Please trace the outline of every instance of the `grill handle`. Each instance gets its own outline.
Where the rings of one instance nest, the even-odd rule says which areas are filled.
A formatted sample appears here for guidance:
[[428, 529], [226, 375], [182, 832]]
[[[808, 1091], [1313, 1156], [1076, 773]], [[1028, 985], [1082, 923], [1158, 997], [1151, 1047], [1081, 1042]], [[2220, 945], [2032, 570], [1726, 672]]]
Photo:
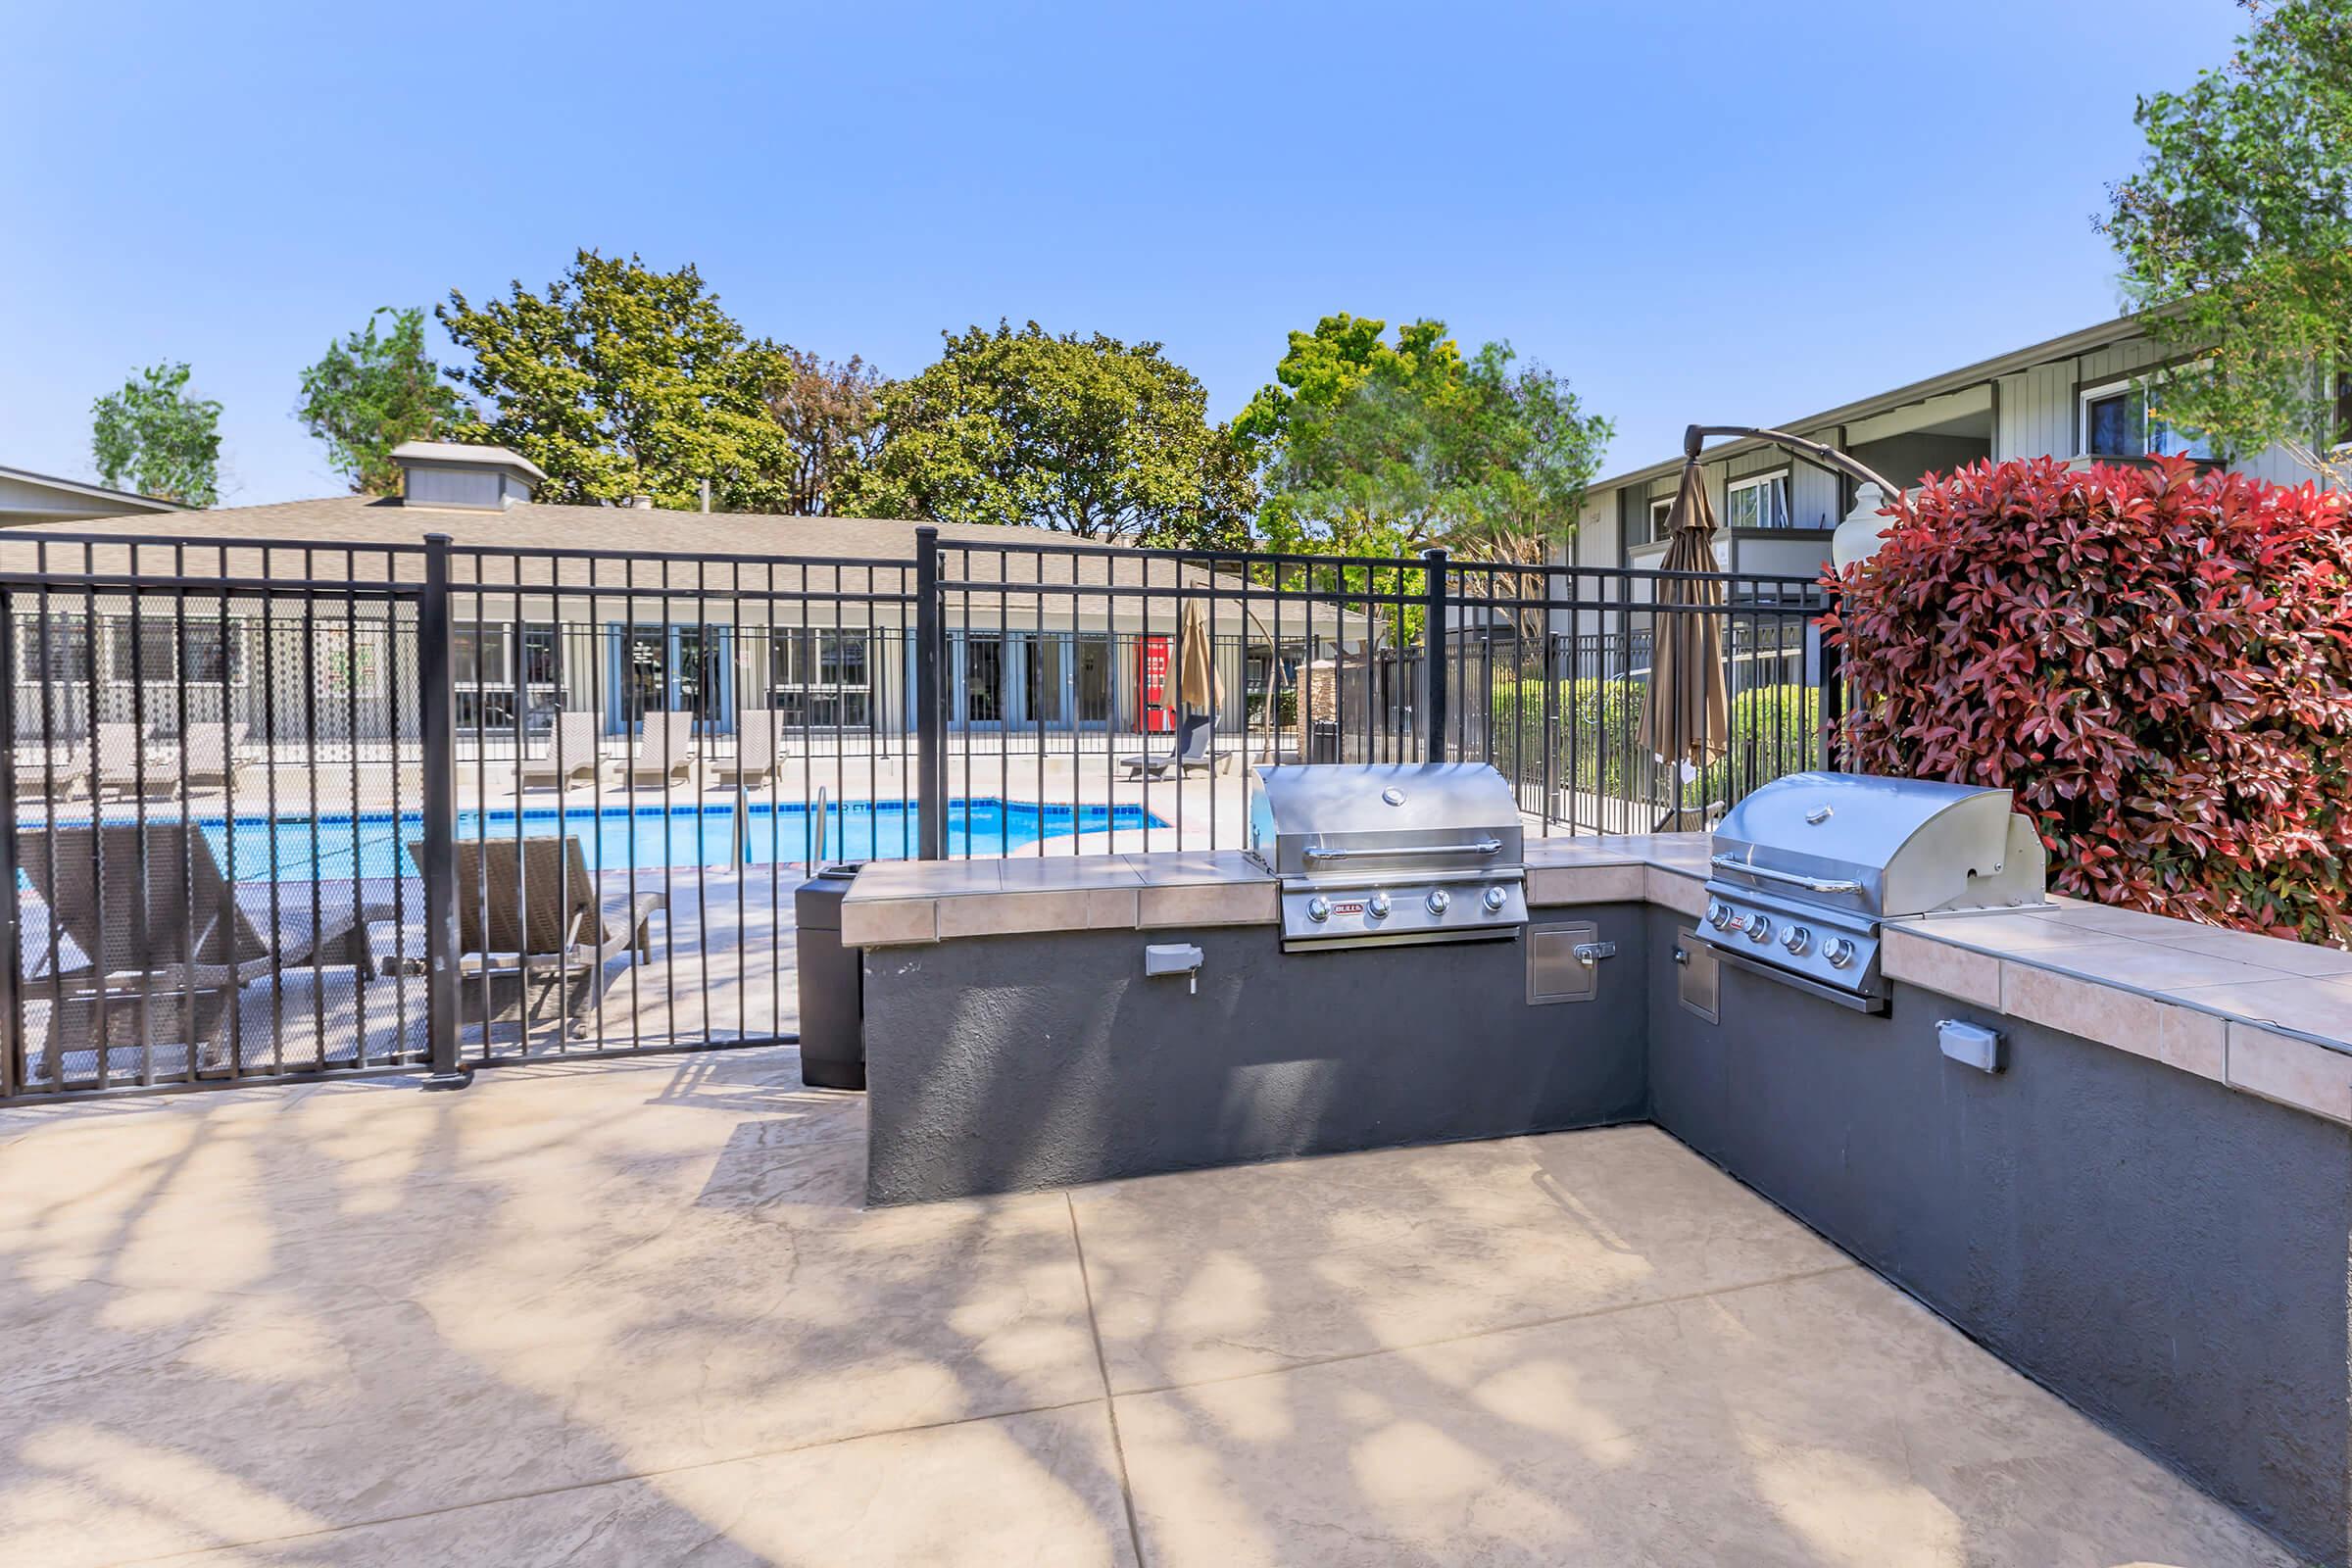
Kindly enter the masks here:
[[1718, 854], [1711, 857], [1711, 864], [1721, 869], [1737, 871], [1759, 879], [1796, 887], [1818, 895], [1859, 894], [1864, 891], [1861, 884], [1852, 880], [1825, 879], [1752, 864], [1729, 854]]
[[1490, 838], [1462, 844], [1346, 849], [1306, 848], [1301, 851], [1302, 858], [1311, 861], [1333, 861], [1361, 858], [1384, 858], [1457, 857], [1467, 855], [1492, 857], [1499, 854], [1504, 847], [1500, 841]]

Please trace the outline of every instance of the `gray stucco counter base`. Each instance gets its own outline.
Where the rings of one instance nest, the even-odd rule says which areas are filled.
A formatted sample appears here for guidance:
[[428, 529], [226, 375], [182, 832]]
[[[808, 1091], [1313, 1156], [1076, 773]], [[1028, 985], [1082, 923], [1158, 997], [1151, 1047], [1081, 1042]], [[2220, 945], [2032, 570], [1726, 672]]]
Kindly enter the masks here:
[[[1522, 941], [1284, 955], [1275, 925], [1058, 932], [866, 950], [864, 957], [870, 1122], [868, 1199], [882, 1204], [1055, 1186], [1240, 1161], [1608, 1124], [1644, 1118], [1645, 910], [1627, 903], [1574, 909], [1618, 945], [1592, 1002], [1529, 1004]], [[1181, 977], [1145, 978], [1145, 943], [1197, 943], [1204, 955], [1196, 992]]]
[[[2198, 1479], [2225, 1499], [2324, 1561], [2343, 1562], [2347, 1536], [2347, 1238], [2352, 1236], [2352, 1145], [2345, 1128], [2128, 1053], [1900, 983], [1885, 1018], [1800, 1002], [1766, 979], [1724, 969], [1718, 1025], [1679, 1004], [1670, 971], [1651, 975], [1649, 1072], [1653, 1120], [2075, 1404]], [[2004, 1067], [1989, 1075], [1945, 1058], [1936, 1037], [1939, 1018], [1984, 1022], [2003, 1034]], [[1650, 944], [1671, 944], [1689, 920], [1652, 910]]]

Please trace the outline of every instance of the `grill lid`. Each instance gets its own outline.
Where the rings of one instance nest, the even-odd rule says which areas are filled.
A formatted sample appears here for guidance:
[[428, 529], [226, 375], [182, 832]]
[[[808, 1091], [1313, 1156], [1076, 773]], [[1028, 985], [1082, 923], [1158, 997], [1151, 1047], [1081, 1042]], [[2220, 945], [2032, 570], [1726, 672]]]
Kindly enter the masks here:
[[1356, 764], [1291, 764], [1258, 766], [1251, 804], [1250, 843], [1254, 855], [1280, 876], [1312, 875], [1388, 857], [1439, 870], [1453, 862], [1464, 868], [1491, 867], [1516, 870], [1523, 858], [1523, 830], [1514, 794], [1496, 770], [1483, 762]]
[[2046, 854], [2029, 819], [2012, 811], [2011, 792], [1994, 788], [1839, 772], [1809, 772], [1786, 776], [1749, 794], [1728, 813], [1714, 833], [1714, 874], [1736, 884], [1881, 917], [1922, 914], [1949, 909], [2005, 907], [2043, 902]]

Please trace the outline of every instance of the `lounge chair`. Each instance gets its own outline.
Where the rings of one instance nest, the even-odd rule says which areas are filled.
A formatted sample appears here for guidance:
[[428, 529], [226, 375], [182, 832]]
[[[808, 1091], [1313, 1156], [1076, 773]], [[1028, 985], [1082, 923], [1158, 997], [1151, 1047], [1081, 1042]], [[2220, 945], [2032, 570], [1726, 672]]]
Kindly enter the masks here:
[[564, 710], [555, 714], [548, 751], [542, 757], [524, 760], [520, 769], [521, 784], [570, 788], [574, 782], [596, 782], [601, 772], [600, 750], [601, 720], [594, 711]]
[[176, 765], [150, 755], [140, 726], [136, 723], [104, 721], [97, 724], [96, 764], [92, 787], [93, 799], [103, 799], [108, 792], [150, 799], [173, 799], [179, 793], [181, 781]]
[[1129, 779], [1165, 776], [1172, 769], [1180, 772], [1212, 771], [1218, 763], [1212, 749], [1213, 733], [1213, 714], [1188, 712], [1181, 718], [1173, 750], [1165, 754], [1126, 756], [1117, 760]]
[[783, 714], [772, 709], [745, 711], [737, 727], [735, 756], [732, 761], [713, 764], [720, 782], [755, 789], [772, 781], [782, 761]]
[[226, 789], [246, 764], [236, 757], [237, 748], [247, 739], [247, 726], [219, 721], [192, 721], [181, 738], [181, 778], [186, 788]]
[[[52, 1001], [51, 1053], [177, 1045], [210, 1065], [237, 990], [278, 970], [350, 965], [364, 984], [372, 964], [365, 922], [388, 913], [362, 903], [350, 884], [327, 883], [280, 898], [275, 940], [264, 935], [223, 875], [205, 832], [177, 820], [24, 829], [17, 849], [22, 871], [48, 910], [48, 937], [26, 959], [25, 1001]], [[311, 925], [313, 896], [319, 898], [317, 925]]]
[[691, 776], [694, 763], [693, 713], [683, 710], [658, 710], [645, 713], [636, 751], [630, 764], [629, 777], [637, 784], [664, 785], [686, 782]]
[[[604, 995], [606, 965], [617, 956], [651, 959], [650, 920], [665, 905], [662, 893], [638, 894], [624, 918], [606, 915], [576, 836], [456, 842], [454, 849], [460, 921], [459, 1005], [463, 1022], [479, 1024], [521, 1020], [526, 1035], [550, 998], [557, 998], [566, 1032], [579, 1037]], [[411, 844], [409, 854], [421, 864], [423, 845]]]
[[56, 803], [64, 803], [78, 789], [92, 789], [89, 754], [85, 747], [69, 745], [49, 748], [39, 757], [19, 754], [16, 762], [17, 791], [21, 802], [45, 800]]

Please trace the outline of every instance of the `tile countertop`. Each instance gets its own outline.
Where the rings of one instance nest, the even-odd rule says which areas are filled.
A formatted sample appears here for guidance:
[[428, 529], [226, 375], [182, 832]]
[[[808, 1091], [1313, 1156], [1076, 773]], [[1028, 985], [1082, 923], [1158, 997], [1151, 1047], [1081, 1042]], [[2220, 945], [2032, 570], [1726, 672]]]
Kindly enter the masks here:
[[1886, 975], [2004, 1013], [2054, 1027], [2343, 1122], [2352, 1122], [2352, 953], [2055, 897], [2050, 907], [2000, 914], [1922, 917], [1888, 922], [1881, 957]]
[[[1053, 930], [1268, 923], [1278, 920], [1275, 878], [1239, 851], [871, 862], [859, 874], [843, 904], [844, 941], [851, 946], [873, 947], [925, 943], [975, 935], [1039, 933]], [[1530, 902], [1538, 906], [1648, 901], [1696, 913], [1696, 864], [1704, 861], [1706, 839], [1684, 834], [1690, 846], [1647, 838], [1530, 839], [1527, 846]], [[1693, 869], [1662, 876], [1669, 866]]]
[[[1888, 921], [1881, 960], [1886, 977], [2098, 1042], [2342, 1122], [2352, 1123], [2352, 954], [2059, 898], [2047, 909]], [[1279, 917], [1274, 878], [1238, 851], [870, 864], [860, 873], [843, 906], [844, 942], [879, 948], [997, 934], [1271, 923]], [[1644, 901], [1697, 918], [1711, 841], [1704, 833], [1665, 835], [1528, 838], [1525, 851], [1532, 906]]]

